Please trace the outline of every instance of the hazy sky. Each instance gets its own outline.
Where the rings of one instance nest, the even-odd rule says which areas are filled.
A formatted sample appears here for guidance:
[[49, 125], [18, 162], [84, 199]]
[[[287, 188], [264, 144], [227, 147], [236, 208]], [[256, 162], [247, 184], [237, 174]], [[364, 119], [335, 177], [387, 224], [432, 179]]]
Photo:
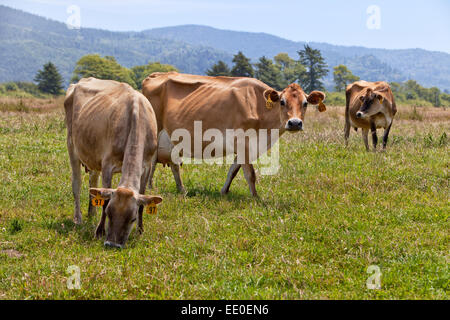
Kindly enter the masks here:
[[81, 13], [81, 26], [124, 31], [133, 30], [138, 31], [151, 28], [187, 24], [197, 24], [232, 30], [269, 33], [292, 40], [323, 42], [342, 45], [356, 45], [379, 48], [421, 48], [446, 52], [450, 53], [450, 0], [323, 0], [305, 1], [283, 0], [185, 0], [79, 0], [0, 0], [0, 4], [9, 6], [64, 22], [68, 19], [67, 7], [77, 4]]

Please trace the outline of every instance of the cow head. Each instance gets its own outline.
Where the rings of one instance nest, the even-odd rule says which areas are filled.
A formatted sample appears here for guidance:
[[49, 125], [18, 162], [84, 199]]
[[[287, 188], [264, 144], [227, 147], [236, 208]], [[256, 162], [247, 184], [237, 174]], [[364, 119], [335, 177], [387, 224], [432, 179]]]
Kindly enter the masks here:
[[382, 111], [383, 107], [384, 98], [382, 94], [378, 91], [374, 91], [369, 88], [364, 95], [360, 95], [361, 106], [359, 110], [356, 114], [356, 118], [363, 119], [368, 118]]
[[320, 91], [314, 91], [307, 95], [298, 84], [295, 83], [290, 85], [285, 89], [281, 93], [272, 89], [269, 89], [264, 92], [264, 97], [268, 107], [279, 107], [280, 113], [281, 128], [288, 131], [294, 132], [303, 130], [303, 123], [308, 104], [315, 105], [319, 105], [319, 111], [323, 113], [326, 109], [322, 102], [325, 98], [325, 94]]
[[118, 187], [117, 189], [97, 188], [92, 188], [89, 190], [91, 195], [95, 196], [99, 196], [105, 200], [109, 200], [105, 210], [106, 216], [108, 219], [108, 226], [106, 236], [105, 246], [119, 248], [123, 248], [128, 238], [134, 223], [137, 220], [139, 207], [148, 205], [152, 203], [157, 204], [162, 202], [162, 198], [158, 196], [152, 196], [137, 194], [132, 189]]

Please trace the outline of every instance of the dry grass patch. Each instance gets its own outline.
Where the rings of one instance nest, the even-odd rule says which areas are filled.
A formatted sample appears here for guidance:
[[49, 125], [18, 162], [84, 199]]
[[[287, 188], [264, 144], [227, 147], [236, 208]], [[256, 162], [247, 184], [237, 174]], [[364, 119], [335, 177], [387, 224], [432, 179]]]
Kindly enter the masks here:
[[45, 113], [53, 111], [59, 109], [63, 109], [64, 97], [62, 96], [55, 99], [25, 98], [0, 97], [0, 112], [12, 112], [35, 113]]

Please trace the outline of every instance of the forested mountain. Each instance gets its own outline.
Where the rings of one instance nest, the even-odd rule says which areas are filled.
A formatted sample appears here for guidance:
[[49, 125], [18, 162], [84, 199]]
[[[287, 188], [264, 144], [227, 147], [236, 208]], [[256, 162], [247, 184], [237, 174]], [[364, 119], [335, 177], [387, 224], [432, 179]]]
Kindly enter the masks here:
[[84, 55], [91, 53], [114, 56], [121, 65], [128, 67], [146, 64], [150, 61], [158, 61], [176, 66], [183, 72], [202, 74], [213, 64], [220, 59], [230, 61], [231, 55], [215, 49], [197, 45], [192, 45], [185, 42], [149, 37], [143, 33], [133, 32], [111, 32], [102, 30], [83, 28], [79, 30], [69, 30], [65, 24], [13, 9], [0, 5], [0, 82], [17, 80], [24, 81], [31, 81], [40, 67], [46, 62], [51, 61], [58, 67], [67, 84], [77, 61]]
[[[65, 24], [0, 5], [0, 82], [14, 80], [31, 81], [37, 71], [44, 63], [51, 61], [59, 68], [67, 84], [77, 60], [87, 53], [114, 56], [121, 65], [128, 67], [145, 64], [152, 60], [174, 65], [182, 72], [202, 74], [216, 62], [222, 60], [230, 64], [234, 53], [241, 51], [255, 62], [263, 55], [271, 58], [280, 52], [286, 52], [294, 59], [298, 58], [297, 51], [303, 48], [305, 43], [287, 40], [269, 34], [228, 31], [202, 26], [189, 25], [154, 29], [140, 32], [112, 32], [103, 30], [84, 28], [80, 30], [69, 30]], [[337, 46], [323, 43], [309, 43], [311, 47], [321, 50], [330, 69], [325, 83], [328, 88], [332, 89], [332, 67], [341, 64], [347, 65], [354, 74], [366, 80], [403, 81], [409, 79], [415, 79], [421, 84], [428, 87], [434, 86], [450, 90], [450, 54], [416, 49], [398, 50], [371, 49], [360, 47]]]
[[[439, 52], [433, 52], [420, 49], [410, 49], [398, 50], [378, 49], [350, 46], [340, 46], [323, 43], [309, 42], [310, 47], [321, 50], [331, 71], [334, 66], [341, 64], [347, 65], [353, 73], [366, 80], [372, 81], [377, 80], [400, 81], [414, 79], [426, 87], [436, 86], [442, 89], [450, 89], [450, 54]], [[281, 52], [287, 52], [294, 60], [298, 58], [297, 51], [303, 48], [306, 42], [295, 42], [264, 33], [255, 33], [221, 30], [210, 27], [193, 25], [160, 28], [148, 30], [142, 32], [151, 37], [182, 41], [195, 44], [213, 47], [229, 53], [234, 53], [241, 51], [255, 61], [262, 56], [272, 57]], [[326, 82], [328, 86], [331, 86], [332, 77], [330, 72]]]

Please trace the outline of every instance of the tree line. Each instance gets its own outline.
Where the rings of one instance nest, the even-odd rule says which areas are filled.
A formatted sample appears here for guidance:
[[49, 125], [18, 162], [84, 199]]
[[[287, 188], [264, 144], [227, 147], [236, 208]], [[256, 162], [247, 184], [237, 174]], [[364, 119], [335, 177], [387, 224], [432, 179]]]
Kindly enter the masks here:
[[129, 69], [120, 65], [113, 56], [100, 57], [102, 56], [95, 54], [93, 55], [88, 55], [84, 56], [78, 61], [74, 70], [72, 79], [71, 80], [72, 83], [77, 82], [82, 78], [93, 77], [100, 79], [110, 80], [114, 80], [127, 83], [134, 88], [139, 90], [142, 89], [142, 81], [149, 75], [154, 72], [160, 72], [179, 71], [174, 66], [155, 62], [154, 63], [150, 62], [146, 65], [135, 66]]
[[[297, 52], [299, 59], [295, 60], [285, 53], [280, 53], [272, 59], [262, 56], [256, 63], [252, 64], [250, 59], [241, 52], [237, 53], [232, 60], [233, 64], [232, 69], [223, 61], [219, 61], [210, 68], [206, 73], [210, 76], [254, 77], [258, 79], [277, 90], [282, 90], [290, 84], [295, 82], [299, 83], [306, 92], [310, 92], [314, 90], [319, 90], [326, 91], [323, 84], [322, 79], [330, 72], [321, 54], [320, 50], [314, 49], [307, 45], [303, 49]], [[438, 87], [425, 88], [412, 79], [403, 83], [395, 82], [390, 83], [394, 95], [398, 103], [413, 105], [450, 106], [450, 92], [442, 92]], [[361, 79], [352, 73], [346, 65], [338, 65], [333, 68], [334, 92], [330, 94], [328, 99], [329, 103], [339, 105], [345, 104], [345, 97], [344, 93], [347, 85]]]
[[[273, 60], [264, 56], [260, 58], [257, 63], [253, 64], [250, 61], [242, 52], [238, 52], [233, 59], [234, 66], [230, 69], [224, 61], [219, 61], [210, 68], [206, 73], [210, 76], [254, 77], [258, 79], [277, 90], [282, 90], [291, 83], [298, 82], [306, 92], [317, 90], [325, 90], [322, 80], [329, 72], [328, 67], [320, 51], [305, 44], [304, 49], [298, 51], [298, 60], [295, 60], [286, 53], [280, 53], [273, 58]], [[335, 67], [333, 73], [336, 91], [344, 91], [347, 84], [359, 80], [345, 65], [340, 65]]]
[[[81, 78], [94, 77], [99, 79], [114, 80], [127, 83], [136, 89], [140, 90], [142, 85], [142, 81], [150, 74], [154, 72], [161, 72], [178, 71], [175, 67], [157, 62], [150, 62], [146, 65], [135, 66], [129, 69], [120, 65], [113, 56], [109, 56], [101, 57], [100, 55], [95, 54], [84, 56], [77, 61], [71, 81], [73, 83], [78, 82]], [[6, 94], [9, 92], [23, 92], [32, 96], [52, 95], [54, 96], [64, 94], [64, 81], [56, 66], [52, 62], [48, 62], [37, 72], [33, 83], [27, 82], [8, 82], [0, 85], [0, 94]]]
[[[262, 56], [255, 64], [241, 52], [234, 55], [231, 68], [223, 61], [219, 61], [206, 71], [207, 75], [214, 76], [255, 77], [275, 89], [280, 90], [295, 82], [299, 83], [306, 92], [310, 92], [314, 90], [325, 90], [322, 79], [330, 72], [320, 51], [305, 44], [303, 49], [298, 51], [298, 57], [296, 61], [286, 53], [279, 53], [272, 59]], [[135, 66], [131, 68], [122, 67], [113, 56], [102, 57], [98, 54], [84, 55], [76, 64], [71, 81], [76, 82], [85, 77], [93, 77], [101, 79], [109, 79], [130, 84], [135, 89], [140, 90], [144, 79], [153, 72], [160, 72], [179, 71], [174, 66], [157, 62], [150, 62], [146, 65]], [[55, 95], [63, 94], [63, 79], [53, 62], [48, 62], [37, 73], [34, 79], [35, 83], [23, 82], [11, 82], [0, 84], [0, 94], [6, 94], [10, 92], [24, 92], [33, 96], [38, 96], [42, 94]], [[425, 88], [412, 79], [403, 83], [395, 82], [390, 83], [393, 92], [398, 104], [441, 106], [450, 106], [450, 92], [443, 92], [437, 87]], [[333, 68], [334, 92], [329, 94], [327, 99], [330, 104], [341, 105], [345, 104], [345, 89], [347, 85], [361, 79], [355, 75], [344, 65], [340, 65]]]
[[210, 68], [206, 73], [210, 76], [254, 77], [260, 80], [275, 89], [281, 90], [294, 82], [298, 82], [306, 91], [321, 90], [325, 90], [322, 80], [328, 73], [327, 65], [319, 50], [314, 49], [307, 45], [303, 49], [298, 52], [298, 60], [294, 60], [285, 53], [280, 53], [273, 58], [273, 60], [264, 56], [260, 58], [257, 63], [253, 64], [250, 61], [242, 52], [238, 52], [233, 58], [233, 67], [229, 68], [227, 64], [223, 61], [219, 61]]

